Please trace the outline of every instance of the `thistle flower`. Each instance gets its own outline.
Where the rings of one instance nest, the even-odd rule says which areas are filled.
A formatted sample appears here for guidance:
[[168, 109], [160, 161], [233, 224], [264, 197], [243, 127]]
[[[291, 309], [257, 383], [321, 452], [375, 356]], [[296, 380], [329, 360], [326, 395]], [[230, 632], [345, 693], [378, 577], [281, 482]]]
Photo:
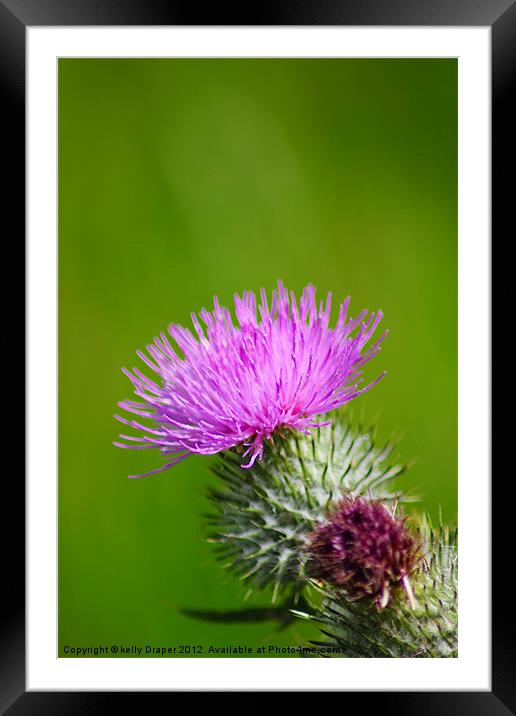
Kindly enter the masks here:
[[163, 331], [147, 348], [148, 356], [139, 350], [138, 355], [158, 376], [153, 381], [134, 367], [132, 372], [125, 370], [140, 401], [123, 401], [119, 407], [153, 422], [151, 426], [116, 416], [123, 423], [142, 432], [139, 436], [120, 435], [130, 443], [114, 443], [120, 447], [140, 449], [155, 448], [171, 459], [152, 473], [166, 469], [193, 453], [212, 454], [243, 444], [248, 468], [263, 455], [264, 442], [285, 429], [307, 433], [309, 429], [328, 424], [315, 417], [334, 410], [372, 387], [384, 374], [365, 387], [359, 388], [363, 366], [378, 352], [385, 333], [369, 349], [365, 348], [382, 318], [382, 312], [368, 315], [364, 310], [355, 318], [348, 318], [349, 297], [341, 304], [335, 328], [330, 328], [331, 293], [317, 306], [314, 287], [310, 285], [304, 289], [298, 306], [295, 295], [279, 282], [269, 309], [265, 290], [260, 290], [261, 302], [258, 308], [254, 292], [233, 296], [238, 327], [233, 324], [230, 311], [220, 306], [216, 296], [212, 313], [203, 308], [199, 314], [204, 329], [195, 314], [191, 315], [196, 336], [187, 328], [172, 323], [167, 330], [183, 355], [179, 357]]
[[420, 545], [408, 530], [404, 519], [396, 518], [382, 502], [362, 498], [344, 497], [328, 515], [327, 520], [319, 524], [315, 531], [309, 536], [306, 549], [311, 557], [310, 569], [312, 576], [323, 580], [336, 587], [343, 587], [350, 599], [370, 598], [380, 610], [391, 602], [393, 589], [401, 584], [412, 608], [414, 604], [414, 596], [409, 577], [421, 559]]
[[311, 646], [320, 647], [319, 656], [353, 658], [457, 658], [458, 652], [458, 533], [441, 524], [436, 529], [432, 526], [427, 515], [415, 519], [415, 532], [422, 554], [421, 563], [413, 580], [415, 603], [411, 605], [407, 599], [400, 599], [384, 610], [372, 609], [367, 599], [351, 600], [344, 590], [333, 587], [327, 583], [312, 583], [313, 594], [304, 610], [293, 610], [296, 616], [308, 620], [318, 626], [324, 636], [324, 640], [311, 642]]

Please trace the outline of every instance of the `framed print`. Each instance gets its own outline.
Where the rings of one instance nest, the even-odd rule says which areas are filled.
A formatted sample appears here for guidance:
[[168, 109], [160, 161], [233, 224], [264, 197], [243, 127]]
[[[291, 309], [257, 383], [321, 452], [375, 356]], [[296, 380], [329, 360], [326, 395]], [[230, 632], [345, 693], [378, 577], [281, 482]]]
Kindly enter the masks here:
[[126, 691], [136, 700], [177, 691], [342, 691], [394, 713], [513, 713], [511, 616], [502, 606], [510, 508], [491, 476], [491, 238], [504, 229], [510, 188], [501, 180], [512, 121], [507, 97], [514, 70], [514, 4], [453, 2], [431, 10], [421, 3], [317, 5], [238, 17], [222, 8], [193, 23], [188, 8], [108, 3], [94, 11], [84, 5], [3, 1], [0, 8], [5, 133], [20, 150], [14, 156], [5, 202], [26, 233], [27, 323], [27, 481], [15, 476], [6, 483], [16, 527], [9, 527], [6, 573], [12, 574], [12, 608], [2, 624], [1, 705], [9, 714], [111, 710]]

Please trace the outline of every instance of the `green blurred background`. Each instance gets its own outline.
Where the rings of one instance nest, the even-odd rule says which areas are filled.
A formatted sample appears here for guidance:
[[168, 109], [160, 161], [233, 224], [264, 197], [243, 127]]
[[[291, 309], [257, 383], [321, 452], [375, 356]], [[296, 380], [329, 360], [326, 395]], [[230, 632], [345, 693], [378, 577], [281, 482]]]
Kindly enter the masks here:
[[[312, 281], [321, 293], [332, 289], [335, 302], [351, 293], [353, 310], [382, 308], [390, 334], [379, 357], [368, 368], [368, 378], [386, 368], [389, 374], [372, 392], [355, 400], [355, 410], [379, 418], [383, 437], [401, 431], [400, 454], [417, 462], [398, 484], [418, 490], [433, 516], [441, 504], [445, 519], [455, 519], [457, 503], [457, 63], [450, 59], [63, 59], [59, 61], [59, 645], [84, 646], [103, 644], [174, 646], [181, 644], [226, 645], [296, 645], [311, 635], [303, 623], [278, 632], [272, 624], [223, 625], [200, 622], [179, 615], [177, 606], [217, 609], [242, 608], [242, 589], [216, 565], [203, 528], [210, 458], [193, 457], [164, 473], [132, 481], [125, 477], [160, 465], [158, 453], [119, 450], [112, 445], [120, 426], [113, 418], [117, 401], [131, 396], [130, 383], [119, 370], [139, 363], [134, 353], [171, 322], [188, 323], [190, 311], [210, 306], [214, 293], [228, 306], [235, 290], [272, 288], [279, 277], [296, 292]], [[268, 604], [267, 594], [250, 605]]]

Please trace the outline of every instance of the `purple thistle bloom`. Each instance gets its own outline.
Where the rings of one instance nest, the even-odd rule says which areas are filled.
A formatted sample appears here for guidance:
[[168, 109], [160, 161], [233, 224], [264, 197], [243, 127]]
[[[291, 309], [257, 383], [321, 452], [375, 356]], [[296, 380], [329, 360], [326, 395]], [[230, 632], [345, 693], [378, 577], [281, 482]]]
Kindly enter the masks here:
[[402, 585], [411, 607], [415, 606], [414, 596], [409, 577], [421, 560], [421, 546], [405, 525], [406, 518], [395, 518], [381, 501], [369, 501], [362, 498], [345, 497], [329, 513], [325, 522], [320, 523], [308, 538], [306, 549], [310, 556], [309, 569], [312, 576], [335, 586], [344, 588], [351, 599], [370, 598], [379, 609], [383, 608], [391, 602], [393, 588]]
[[136, 369], [123, 371], [130, 379], [139, 402], [125, 401], [117, 404], [123, 409], [154, 422], [150, 428], [137, 421], [115, 416], [123, 423], [142, 432], [139, 437], [119, 435], [131, 444], [114, 443], [120, 447], [140, 449], [155, 447], [172, 459], [150, 474], [166, 469], [193, 453], [212, 454], [243, 444], [250, 459], [244, 467], [251, 467], [263, 454], [264, 442], [281, 428], [306, 432], [311, 428], [328, 424], [316, 419], [317, 415], [334, 410], [372, 387], [384, 374], [367, 386], [359, 389], [362, 366], [378, 352], [386, 332], [368, 349], [364, 350], [382, 317], [382, 312], [368, 315], [364, 310], [355, 318], [347, 318], [349, 296], [341, 305], [335, 328], [329, 328], [331, 295], [317, 307], [314, 286], [304, 288], [298, 307], [295, 296], [279, 282], [269, 309], [265, 290], [260, 290], [261, 302], [257, 310], [255, 294], [248, 291], [234, 297], [238, 327], [233, 324], [230, 311], [220, 306], [215, 296], [213, 313], [202, 308], [199, 315], [204, 327], [193, 312], [191, 316], [196, 336], [187, 328], [172, 323], [167, 330], [183, 354], [179, 358], [164, 331], [147, 348], [148, 355], [138, 350], [137, 355], [158, 375], [158, 380], [151, 380]]

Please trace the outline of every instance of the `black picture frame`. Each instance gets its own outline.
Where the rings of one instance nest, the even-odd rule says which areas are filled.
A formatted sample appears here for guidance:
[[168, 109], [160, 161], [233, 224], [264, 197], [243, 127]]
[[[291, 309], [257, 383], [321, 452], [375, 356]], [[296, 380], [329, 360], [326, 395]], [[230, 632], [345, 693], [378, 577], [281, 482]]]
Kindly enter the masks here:
[[[10, 149], [10, 160], [3, 160], [3, 220], [12, 219], [9, 246], [24, 246], [25, 168], [25, 40], [27, 26], [120, 25], [310, 25], [489, 26], [492, 33], [492, 235], [497, 247], [502, 247], [507, 229], [513, 225], [514, 180], [506, 180], [514, 170], [511, 153], [516, 116], [511, 104], [511, 87], [516, 67], [516, 0], [303, 0], [243, 5], [238, 9], [219, 3], [201, 8], [198, 4], [159, 0], [101, 0], [0, 0], [0, 85], [4, 152]], [[94, 714], [112, 711], [119, 706], [118, 700], [129, 695], [133, 706], [148, 709], [158, 707], [158, 699], [168, 699], [175, 694], [142, 692], [127, 694], [108, 692], [25, 692], [25, 488], [20, 466], [5, 471], [3, 484], [2, 551], [3, 595], [6, 605], [2, 611], [0, 634], [0, 712], [15, 716], [26, 714]], [[492, 559], [492, 692], [346, 692], [342, 706], [351, 709], [367, 707], [378, 709], [384, 714], [456, 715], [505, 715], [516, 712], [514, 611], [507, 587], [516, 547], [511, 521], [514, 501], [506, 498], [507, 483], [502, 475], [493, 480]], [[492, 436], [493, 456], [497, 447], [510, 445], [508, 431], [511, 420], [499, 426]], [[8, 338], [21, 334], [21, 323], [17, 319]]]

